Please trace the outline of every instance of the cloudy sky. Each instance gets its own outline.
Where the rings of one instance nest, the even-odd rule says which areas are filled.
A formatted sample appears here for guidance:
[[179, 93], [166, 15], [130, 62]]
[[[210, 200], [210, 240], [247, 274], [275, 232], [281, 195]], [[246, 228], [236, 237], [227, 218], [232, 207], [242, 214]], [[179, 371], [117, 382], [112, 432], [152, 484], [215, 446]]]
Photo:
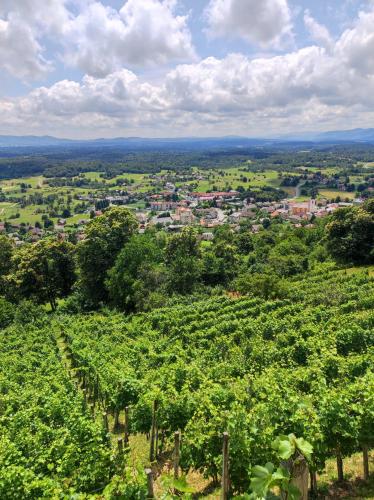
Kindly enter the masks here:
[[269, 136], [297, 132], [374, 126], [374, 0], [63, 0], [0, 0], [0, 134], [44, 134], [76, 138], [127, 136], [167, 137], [182, 136], [216, 136], [234, 134], [249, 136]]

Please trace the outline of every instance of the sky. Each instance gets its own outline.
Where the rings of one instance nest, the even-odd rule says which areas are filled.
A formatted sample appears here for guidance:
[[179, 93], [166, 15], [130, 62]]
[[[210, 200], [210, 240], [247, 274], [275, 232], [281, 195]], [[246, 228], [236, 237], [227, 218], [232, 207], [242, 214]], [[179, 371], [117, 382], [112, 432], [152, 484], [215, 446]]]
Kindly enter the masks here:
[[209, 136], [239, 135], [250, 137], [272, 137], [305, 132], [374, 127], [374, 0], [44, 0], [0, 0], [0, 134], [21, 135], [51, 135], [71, 138], [126, 137], [131, 136], [154, 137]]

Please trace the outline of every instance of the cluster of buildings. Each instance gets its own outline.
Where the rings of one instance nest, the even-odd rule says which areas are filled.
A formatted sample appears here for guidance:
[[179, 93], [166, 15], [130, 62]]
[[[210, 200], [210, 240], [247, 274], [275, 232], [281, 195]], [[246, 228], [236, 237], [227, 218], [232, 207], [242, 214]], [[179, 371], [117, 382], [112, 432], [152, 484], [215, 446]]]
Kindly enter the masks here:
[[171, 232], [180, 230], [183, 226], [190, 225], [199, 226], [208, 230], [225, 223], [237, 226], [245, 222], [250, 222], [253, 232], [258, 232], [264, 219], [280, 218], [296, 225], [310, 221], [317, 217], [323, 217], [329, 215], [338, 208], [362, 203], [361, 198], [348, 203], [329, 203], [324, 200], [309, 199], [305, 201], [298, 201], [294, 199], [287, 199], [277, 202], [257, 202], [253, 200], [241, 200], [237, 191], [229, 192], [199, 193], [192, 193], [179, 202], [163, 200], [158, 197], [156, 201], [151, 201], [148, 210], [135, 212], [142, 232], [149, 225], [157, 225], [166, 229]]
[[21, 246], [24, 242], [25, 238], [31, 242], [36, 242], [43, 236], [44, 232], [42, 228], [29, 224], [8, 223], [0, 222], [0, 234], [6, 234], [13, 241], [16, 246]]
[[363, 200], [357, 199], [350, 202], [328, 203], [324, 200], [318, 201], [314, 199], [310, 199], [303, 202], [299, 202], [291, 200], [285, 200], [276, 207], [272, 206], [269, 210], [269, 214], [272, 218], [279, 217], [286, 220], [298, 222], [305, 220], [309, 220], [316, 217], [320, 218], [329, 215], [339, 208], [356, 204], [361, 204]]
[[210, 240], [213, 228], [226, 223], [238, 228], [242, 223], [248, 223], [254, 233], [258, 232], [266, 225], [264, 221], [279, 218], [295, 225], [305, 224], [317, 218], [329, 215], [339, 207], [362, 203], [362, 199], [356, 199], [349, 203], [328, 203], [325, 199], [318, 200], [311, 198], [301, 202], [294, 198], [270, 202], [259, 202], [254, 199], [244, 199], [240, 192], [234, 190], [207, 192], [191, 192], [186, 189], [177, 188], [173, 183], [165, 182], [158, 193], [130, 193], [123, 191], [112, 191], [105, 195], [97, 193], [92, 193], [79, 196], [79, 200], [87, 202], [88, 208], [79, 221], [76, 217], [74, 224], [65, 219], [58, 219], [52, 227], [44, 227], [40, 225], [0, 223], [0, 233], [5, 232], [19, 245], [26, 241], [35, 241], [52, 232], [62, 239], [67, 239], [73, 233], [77, 242], [85, 238], [84, 227], [92, 217], [101, 215], [102, 211], [97, 209], [98, 205], [104, 207], [127, 204], [141, 201], [145, 208], [133, 210], [139, 224], [139, 231], [143, 233], [148, 226], [154, 226], [164, 229], [169, 232], [177, 232], [186, 226], [193, 226], [201, 228], [203, 239]]

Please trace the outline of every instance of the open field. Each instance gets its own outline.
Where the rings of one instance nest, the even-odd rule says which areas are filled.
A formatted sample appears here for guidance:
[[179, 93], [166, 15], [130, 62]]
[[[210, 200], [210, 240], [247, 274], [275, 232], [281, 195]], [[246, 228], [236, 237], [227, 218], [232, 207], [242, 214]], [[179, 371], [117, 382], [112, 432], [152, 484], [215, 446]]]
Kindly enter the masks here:
[[355, 198], [356, 196], [355, 192], [350, 192], [331, 189], [320, 189], [319, 192], [320, 196], [327, 199], [334, 199], [339, 196], [342, 200], [347, 199], [351, 200]]
[[[351, 268], [345, 269], [345, 270], [341, 272], [344, 273], [349, 276], [350, 275], [364, 272], [362, 267], [353, 267]], [[364, 269], [370, 277], [374, 277], [374, 266], [366, 266]]]
[[[202, 181], [198, 181], [196, 191], [203, 192], [213, 189], [214, 185], [219, 190], [225, 190], [228, 186], [236, 190], [240, 185], [246, 188], [253, 187], [261, 187], [265, 186], [276, 187], [280, 187], [280, 181], [278, 177], [278, 172], [270, 170], [265, 172], [248, 172], [241, 168], [233, 168], [229, 169], [223, 169], [218, 171], [212, 170], [207, 171], [209, 179]], [[223, 172], [223, 175], [222, 175], [218, 172]]]

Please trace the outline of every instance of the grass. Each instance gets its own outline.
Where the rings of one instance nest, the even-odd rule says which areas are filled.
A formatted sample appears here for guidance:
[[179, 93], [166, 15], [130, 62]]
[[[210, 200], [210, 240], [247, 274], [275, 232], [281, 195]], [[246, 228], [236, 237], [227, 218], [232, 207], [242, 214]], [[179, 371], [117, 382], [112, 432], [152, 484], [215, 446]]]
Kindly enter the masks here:
[[363, 267], [355, 266], [357, 267], [353, 267], [342, 270], [341, 272], [345, 274], [350, 275], [360, 273], [368, 273], [369, 277], [374, 277], [374, 266], [367, 266]]
[[[238, 189], [238, 186], [251, 187], [261, 187], [268, 186], [276, 188], [280, 186], [280, 180], [278, 177], [278, 172], [270, 170], [265, 172], [251, 172], [243, 171], [243, 167], [239, 168], [235, 168], [201, 171], [205, 176], [209, 175], [209, 179], [198, 181], [197, 182], [197, 192], [206, 192], [216, 186], [218, 190], [222, 190], [229, 186], [234, 189]], [[246, 177], [248, 182], [243, 182], [240, 177]], [[218, 172], [224, 172], [223, 176]], [[188, 184], [196, 183], [192, 181]]]
[[128, 208], [132, 210], [137, 209], [145, 209], [146, 205], [146, 203], [142, 201], [139, 201], [139, 202], [128, 204], [123, 206], [126, 208]]
[[320, 196], [325, 198], [328, 199], [335, 199], [338, 195], [343, 201], [347, 198], [351, 200], [355, 198], [356, 196], [354, 192], [350, 192], [342, 191], [331, 189], [320, 189], [319, 192]]
[[[0, 205], [0, 220], [9, 220], [14, 223], [17, 224], [29, 222], [30, 223], [34, 223], [41, 220], [42, 213], [37, 214], [35, 212], [37, 209], [45, 211], [46, 207], [41, 205], [30, 205], [22, 209], [18, 203], [12, 203], [2, 202]], [[16, 214], [21, 215], [15, 219]]]
[[337, 167], [329, 167], [323, 168], [317, 167], [313, 167], [307, 166], [309, 167], [306, 167], [309, 172], [319, 172], [321, 171], [327, 175], [334, 175], [340, 172], [340, 169]]
[[298, 197], [293, 199], [293, 201], [300, 202], [305, 202], [309, 200], [311, 198], [307, 196], [300, 196]]
[[371, 451], [369, 458], [369, 469], [372, 472], [368, 482], [363, 481], [363, 473], [362, 454], [358, 453], [344, 459], [344, 465], [345, 481], [341, 484], [337, 483], [337, 479], [336, 464], [335, 460], [328, 460], [326, 464], [325, 472], [319, 476], [317, 480], [319, 491], [328, 498], [363, 499], [374, 499], [374, 476], [373, 472], [374, 466], [374, 451]]

